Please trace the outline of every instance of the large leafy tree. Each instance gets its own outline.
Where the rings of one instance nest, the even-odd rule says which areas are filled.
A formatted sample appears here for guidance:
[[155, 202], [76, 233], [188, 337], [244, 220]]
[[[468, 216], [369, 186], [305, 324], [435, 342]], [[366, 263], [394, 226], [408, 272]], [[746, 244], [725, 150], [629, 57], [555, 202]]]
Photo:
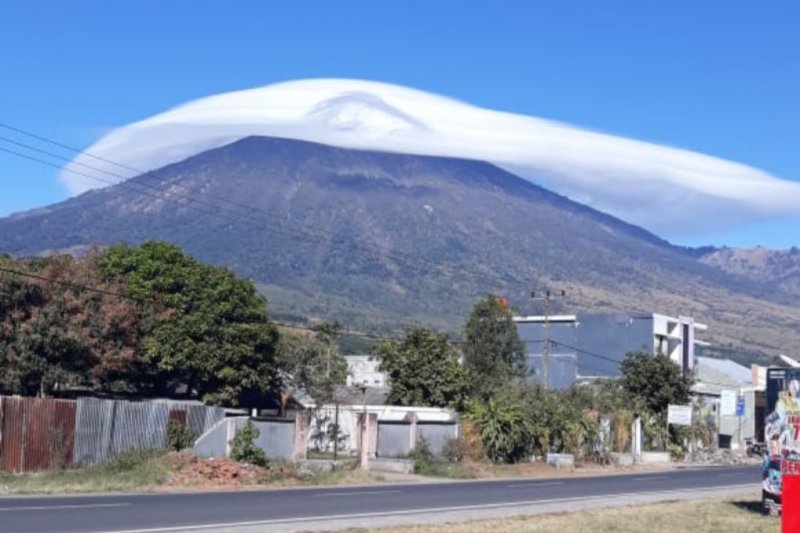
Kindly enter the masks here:
[[463, 334], [464, 342], [463, 349], [464, 363], [469, 373], [471, 395], [485, 399], [492, 396], [497, 392], [503, 389], [511, 382], [525, 377], [525, 346], [518, 334], [511, 310], [504, 304], [503, 300], [493, 295], [489, 295], [475, 304], [465, 326]]
[[315, 327], [313, 334], [282, 332], [278, 352], [278, 364], [281, 374], [281, 382], [285, 389], [292, 390], [303, 389], [319, 406], [328, 403], [332, 400], [336, 386], [346, 384], [347, 372], [347, 363], [339, 352], [336, 342], [340, 328], [338, 324], [326, 322]]
[[158, 242], [149, 242], [137, 247], [119, 245], [109, 248], [97, 266], [105, 279], [122, 281], [126, 295], [138, 302], [143, 314], [141, 356], [148, 370], [146, 378], [154, 380], [156, 392], [165, 392], [178, 385], [185, 386], [187, 392], [211, 403], [234, 405], [251, 402], [273, 391], [276, 378], [275, 353], [278, 335], [266, 312], [266, 300], [258, 294], [252, 282], [239, 279], [226, 269], [205, 265], [186, 255], [176, 246]]
[[96, 255], [91, 253], [88, 258], [77, 260], [68, 256], [12, 261], [7, 258], [2, 261], [14, 269], [37, 277], [5, 273], [0, 276], [0, 388], [10, 392], [29, 395], [51, 393], [58, 389], [78, 384], [109, 388], [128, 372], [133, 361], [137, 344], [138, 318], [135, 305], [116, 295], [118, 285], [101, 281], [94, 270]]
[[642, 352], [632, 352], [627, 354], [621, 363], [620, 367], [622, 374], [622, 387], [633, 401], [644, 406], [656, 415], [663, 416], [666, 412], [669, 404], [688, 404], [691, 398], [691, 389], [693, 382], [691, 377], [684, 375], [680, 367], [666, 356], [661, 354], [653, 355]]
[[459, 361], [458, 353], [445, 334], [432, 331], [423, 327], [413, 327], [406, 330], [402, 341], [385, 341], [376, 346], [375, 354], [380, 360], [380, 369], [388, 373], [391, 389], [388, 399], [390, 403], [397, 405], [447, 407], [459, 407], [465, 398], [467, 384], [465, 371]]

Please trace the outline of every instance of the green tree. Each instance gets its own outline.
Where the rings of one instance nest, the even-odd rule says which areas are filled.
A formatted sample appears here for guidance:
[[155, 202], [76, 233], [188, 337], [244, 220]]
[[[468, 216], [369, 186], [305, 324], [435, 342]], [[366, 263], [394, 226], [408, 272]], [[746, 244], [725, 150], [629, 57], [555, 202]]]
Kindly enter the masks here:
[[469, 373], [471, 395], [482, 398], [487, 398], [508, 386], [511, 381], [524, 379], [526, 373], [525, 366], [525, 346], [518, 334], [511, 310], [496, 296], [491, 295], [475, 303], [464, 329], [464, 364]]
[[336, 386], [346, 384], [347, 372], [347, 363], [339, 352], [336, 342], [340, 327], [335, 323], [325, 323], [316, 327], [314, 335], [284, 332], [281, 336], [278, 351], [278, 361], [283, 388], [292, 390], [301, 389], [314, 399], [317, 405], [331, 403]]
[[652, 355], [642, 352], [631, 352], [626, 355], [620, 366], [623, 377], [621, 381], [623, 389], [633, 401], [641, 404], [654, 414], [660, 417], [664, 416], [669, 404], [688, 404], [691, 397], [692, 378], [683, 374], [679, 366], [664, 355]]
[[176, 246], [158, 242], [149, 242], [137, 247], [118, 245], [111, 247], [100, 260], [98, 267], [104, 278], [122, 281], [126, 295], [139, 303], [143, 313], [141, 356], [148, 369], [148, 378], [153, 380], [155, 390], [162, 393], [179, 384], [185, 386], [188, 393], [215, 404], [234, 405], [253, 403], [273, 391], [276, 381], [275, 351], [279, 337], [266, 312], [266, 300], [258, 294], [252, 282], [239, 279], [226, 269], [205, 265], [186, 255]]
[[385, 341], [377, 345], [374, 352], [376, 357], [380, 359], [380, 370], [388, 373], [391, 389], [388, 399], [391, 404], [412, 406], [459, 407], [465, 399], [467, 384], [465, 370], [459, 362], [458, 353], [448, 339], [446, 334], [435, 332], [423, 327], [411, 327], [406, 330], [402, 341]]

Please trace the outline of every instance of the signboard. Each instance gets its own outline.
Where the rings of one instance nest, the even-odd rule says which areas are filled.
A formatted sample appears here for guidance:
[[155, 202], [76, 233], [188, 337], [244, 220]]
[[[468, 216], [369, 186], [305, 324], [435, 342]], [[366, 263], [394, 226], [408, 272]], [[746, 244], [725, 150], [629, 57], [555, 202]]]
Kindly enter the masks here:
[[762, 484], [765, 502], [780, 505], [783, 480], [784, 477], [800, 475], [800, 368], [768, 368], [767, 373], [766, 415], [764, 428], [768, 454], [763, 463]]
[[736, 408], [737, 396], [736, 391], [732, 390], [722, 390], [720, 398], [720, 416], [734, 416], [736, 412]]
[[737, 400], [736, 407], [736, 415], [737, 417], [741, 417], [745, 415], [745, 401], [744, 397], [739, 396]]
[[683, 406], [681, 405], [668, 405], [668, 415], [667, 420], [668, 424], [690, 426], [692, 422], [692, 409], [690, 405]]

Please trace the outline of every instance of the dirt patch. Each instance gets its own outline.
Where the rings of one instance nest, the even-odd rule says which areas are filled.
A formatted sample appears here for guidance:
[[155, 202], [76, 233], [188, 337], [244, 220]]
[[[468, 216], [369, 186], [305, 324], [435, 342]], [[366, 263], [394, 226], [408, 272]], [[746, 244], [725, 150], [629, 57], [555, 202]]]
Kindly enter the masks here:
[[272, 482], [287, 481], [295, 475], [294, 469], [284, 465], [262, 467], [254, 465], [239, 463], [227, 458], [202, 458], [178, 455], [174, 458], [172, 474], [166, 480], [166, 486], [179, 489], [192, 488], [233, 488], [260, 485]]

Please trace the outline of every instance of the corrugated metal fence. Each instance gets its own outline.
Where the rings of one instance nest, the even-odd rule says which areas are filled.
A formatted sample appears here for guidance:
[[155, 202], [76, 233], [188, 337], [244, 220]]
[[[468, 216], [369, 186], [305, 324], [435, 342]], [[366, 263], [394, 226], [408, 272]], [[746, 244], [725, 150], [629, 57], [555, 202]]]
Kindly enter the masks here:
[[167, 445], [167, 425], [169, 420], [175, 420], [184, 424], [198, 437], [226, 416], [224, 409], [189, 402], [163, 401], [136, 402], [82, 398], [76, 401], [33, 398], [0, 397], [0, 470], [8, 472], [23, 472], [75, 465], [88, 465], [100, 463], [124, 452], [137, 449], [162, 448]]

